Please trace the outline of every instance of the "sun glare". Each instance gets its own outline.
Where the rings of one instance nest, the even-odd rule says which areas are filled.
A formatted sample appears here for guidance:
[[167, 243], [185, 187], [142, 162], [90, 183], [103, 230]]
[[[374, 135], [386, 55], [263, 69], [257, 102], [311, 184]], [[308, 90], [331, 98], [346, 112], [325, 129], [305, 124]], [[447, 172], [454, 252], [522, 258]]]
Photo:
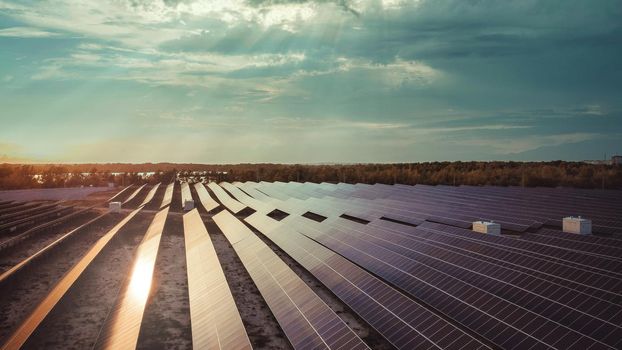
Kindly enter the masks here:
[[146, 299], [149, 293], [152, 281], [153, 268], [149, 262], [144, 259], [139, 259], [135, 264], [132, 273], [129, 289], [130, 294], [134, 300], [138, 301], [142, 301]]

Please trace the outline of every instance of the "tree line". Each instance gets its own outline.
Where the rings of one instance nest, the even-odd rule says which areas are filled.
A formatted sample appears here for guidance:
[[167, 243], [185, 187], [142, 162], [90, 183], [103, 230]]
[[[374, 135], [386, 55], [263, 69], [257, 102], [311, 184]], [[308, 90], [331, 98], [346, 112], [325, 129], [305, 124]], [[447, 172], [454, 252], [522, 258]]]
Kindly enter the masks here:
[[[26, 165], [4, 164], [0, 165], [0, 189], [37, 188], [91, 186], [105, 186], [111, 182], [120, 185], [147, 183], [169, 182], [177, 176], [186, 177], [197, 177], [217, 181], [271, 181], [327, 182], [403, 184], [454, 185], [533, 186], [622, 189], [622, 166], [576, 162], [554, 161], [552, 162], [443, 162], [376, 164], [330, 164], [320, 165], [286, 164], [234, 164], [226, 165], [161, 163], [157, 164], [83, 164], [61, 165]], [[148, 177], [140, 176], [139, 172], [154, 172]]]

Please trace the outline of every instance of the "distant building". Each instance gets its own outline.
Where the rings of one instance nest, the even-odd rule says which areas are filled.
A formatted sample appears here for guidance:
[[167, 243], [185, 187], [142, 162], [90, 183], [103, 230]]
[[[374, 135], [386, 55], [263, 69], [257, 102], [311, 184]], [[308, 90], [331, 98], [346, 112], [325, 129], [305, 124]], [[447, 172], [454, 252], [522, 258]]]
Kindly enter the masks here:
[[587, 164], [596, 165], [607, 165], [611, 164], [611, 161], [609, 160], [583, 160], [582, 162]]
[[622, 165], [622, 155], [613, 155], [611, 159], [611, 164], [614, 165]]

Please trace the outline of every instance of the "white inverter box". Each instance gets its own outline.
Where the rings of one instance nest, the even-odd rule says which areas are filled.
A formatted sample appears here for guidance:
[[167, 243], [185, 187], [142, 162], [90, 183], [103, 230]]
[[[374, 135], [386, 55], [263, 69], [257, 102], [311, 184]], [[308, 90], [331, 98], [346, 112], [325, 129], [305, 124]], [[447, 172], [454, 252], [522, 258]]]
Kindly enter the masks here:
[[109, 210], [112, 212], [117, 213], [121, 211], [121, 202], [110, 202], [109, 205]]
[[582, 216], [574, 217], [571, 216], [563, 218], [563, 231], [568, 233], [583, 234], [588, 235], [592, 233], [592, 225], [591, 220], [580, 217]]
[[493, 221], [474, 221], [472, 227], [473, 231], [481, 233], [491, 234], [498, 235], [501, 233], [501, 228], [500, 224], [492, 222]]

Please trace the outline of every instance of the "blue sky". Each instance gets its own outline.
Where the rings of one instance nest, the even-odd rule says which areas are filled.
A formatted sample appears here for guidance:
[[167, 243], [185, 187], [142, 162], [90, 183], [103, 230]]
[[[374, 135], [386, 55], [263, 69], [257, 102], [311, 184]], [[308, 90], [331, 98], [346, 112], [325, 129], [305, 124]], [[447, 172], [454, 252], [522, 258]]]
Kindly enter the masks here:
[[190, 162], [213, 163], [261, 162], [390, 162], [446, 160], [495, 160], [602, 159], [605, 154], [622, 153], [622, 0], [383, 0], [292, 1], [232, 0], [201, 1], [189, 0], [46, 0], [20, 1], [0, 0], [0, 162]]

